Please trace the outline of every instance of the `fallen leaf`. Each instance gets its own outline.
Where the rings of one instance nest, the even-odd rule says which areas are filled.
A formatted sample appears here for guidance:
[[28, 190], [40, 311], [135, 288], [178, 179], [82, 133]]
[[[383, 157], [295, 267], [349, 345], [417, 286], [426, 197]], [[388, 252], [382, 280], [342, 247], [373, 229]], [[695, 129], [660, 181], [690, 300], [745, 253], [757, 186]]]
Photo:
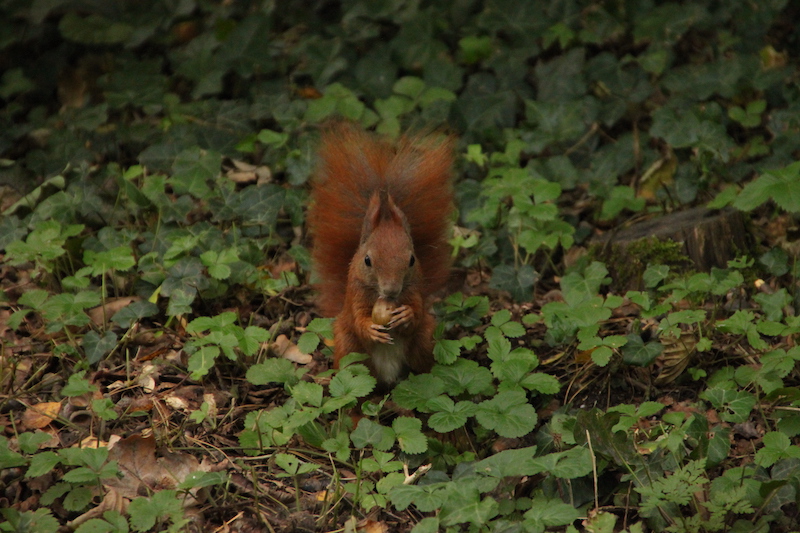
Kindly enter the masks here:
[[61, 408], [61, 402], [43, 402], [29, 407], [22, 416], [22, 424], [25, 429], [41, 429], [47, 426], [57, 418]]
[[309, 354], [305, 354], [293, 343], [284, 335], [279, 335], [270, 346], [271, 350], [278, 356], [300, 364], [309, 364], [314, 358]]
[[130, 297], [125, 297], [111, 298], [106, 300], [104, 305], [97, 306], [87, 311], [87, 313], [95, 325], [100, 327], [107, 323], [110, 318], [117, 312], [134, 302], [142, 299], [135, 296]]
[[[168, 452], [157, 453], [154, 436], [133, 435], [119, 441], [109, 448], [109, 461], [116, 460], [122, 477], [103, 480], [103, 484], [108, 488], [116, 490], [125, 498], [132, 499], [152, 491], [167, 489], [174, 489], [192, 473], [199, 471], [209, 471], [209, 465], [199, 463], [195, 457], [189, 454]], [[195, 497], [189, 497], [183, 500], [185, 507], [196, 504]]]
[[358, 530], [367, 533], [388, 533], [389, 531], [388, 525], [384, 522], [367, 519], [359, 523]]

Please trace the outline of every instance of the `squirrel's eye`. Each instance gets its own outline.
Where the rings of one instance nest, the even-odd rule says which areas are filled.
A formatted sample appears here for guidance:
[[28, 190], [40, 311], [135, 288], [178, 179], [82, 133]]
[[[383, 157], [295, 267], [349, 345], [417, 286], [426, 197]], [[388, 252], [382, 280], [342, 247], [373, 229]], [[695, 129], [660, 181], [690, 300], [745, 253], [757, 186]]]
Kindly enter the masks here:
[[409, 265], [411, 267], [413, 267], [416, 261], [415, 256], [413, 255], [411, 255]]
[[367, 267], [371, 267], [372, 265], [371, 259], [369, 255], [366, 255], [364, 259], [365, 264]]

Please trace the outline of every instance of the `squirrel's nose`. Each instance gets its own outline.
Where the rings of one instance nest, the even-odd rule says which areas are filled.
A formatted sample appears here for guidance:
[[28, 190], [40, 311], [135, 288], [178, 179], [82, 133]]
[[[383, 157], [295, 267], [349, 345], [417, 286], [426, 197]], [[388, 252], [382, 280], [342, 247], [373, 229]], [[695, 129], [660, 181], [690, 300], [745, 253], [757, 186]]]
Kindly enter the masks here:
[[395, 302], [400, 295], [402, 291], [402, 284], [393, 282], [389, 284], [382, 284], [379, 289], [380, 297], [386, 300], [390, 301]]

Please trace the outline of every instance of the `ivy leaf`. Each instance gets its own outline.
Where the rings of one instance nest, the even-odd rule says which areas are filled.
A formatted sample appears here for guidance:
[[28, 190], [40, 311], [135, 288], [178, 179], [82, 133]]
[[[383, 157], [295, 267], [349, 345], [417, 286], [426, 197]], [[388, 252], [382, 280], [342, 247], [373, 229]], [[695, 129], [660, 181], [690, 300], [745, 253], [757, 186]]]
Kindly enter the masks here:
[[96, 331], [88, 331], [84, 337], [82, 342], [84, 350], [88, 363], [92, 365], [96, 364], [112, 351], [117, 346], [117, 335], [112, 331], [106, 331], [101, 337]]
[[631, 334], [627, 336], [627, 343], [622, 349], [623, 362], [627, 364], [645, 367], [649, 365], [663, 352], [664, 347], [659, 341], [652, 341], [645, 343], [639, 334]]
[[749, 418], [752, 410], [756, 403], [756, 399], [754, 395], [744, 391], [737, 391], [719, 388], [712, 388], [703, 392], [700, 396], [711, 403], [716, 409], [720, 411], [720, 418], [726, 422], [735, 423], [742, 423]]
[[111, 318], [112, 322], [123, 328], [127, 328], [140, 319], [153, 316], [158, 313], [159, 309], [157, 305], [151, 302], [144, 300], [135, 301], [116, 312]]
[[172, 166], [172, 176], [169, 181], [177, 194], [189, 194], [200, 199], [208, 198], [211, 190], [207, 183], [216, 178], [220, 173], [222, 162], [221, 155], [213, 151], [207, 151], [194, 146], [177, 154]]
[[490, 287], [496, 289], [508, 291], [516, 301], [529, 301], [532, 296], [532, 287], [538, 278], [538, 274], [531, 265], [521, 265], [517, 270], [511, 265], [499, 265], [493, 269]]

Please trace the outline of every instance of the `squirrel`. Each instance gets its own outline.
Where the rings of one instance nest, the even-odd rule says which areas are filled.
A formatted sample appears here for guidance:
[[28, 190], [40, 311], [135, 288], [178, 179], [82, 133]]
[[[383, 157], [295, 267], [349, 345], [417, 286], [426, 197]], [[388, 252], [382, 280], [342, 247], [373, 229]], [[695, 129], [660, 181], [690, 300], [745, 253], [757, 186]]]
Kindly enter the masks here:
[[[428, 310], [429, 297], [445, 285], [449, 275], [451, 248], [448, 241], [453, 203], [451, 175], [453, 145], [451, 138], [405, 136], [394, 142], [369, 133], [349, 123], [336, 123], [325, 128], [319, 148], [317, 169], [312, 179], [308, 224], [313, 241], [312, 258], [319, 280], [318, 308], [323, 316], [334, 317], [334, 367], [338, 368], [342, 358], [352, 352], [367, 354], [366, 364], [382, 389], [389, 388], [410, 372], [428, 373], [433, 365], [433, 338], [435, 320]], [[387, 306], [385, 317], [373, 320], [382, 305]]]

